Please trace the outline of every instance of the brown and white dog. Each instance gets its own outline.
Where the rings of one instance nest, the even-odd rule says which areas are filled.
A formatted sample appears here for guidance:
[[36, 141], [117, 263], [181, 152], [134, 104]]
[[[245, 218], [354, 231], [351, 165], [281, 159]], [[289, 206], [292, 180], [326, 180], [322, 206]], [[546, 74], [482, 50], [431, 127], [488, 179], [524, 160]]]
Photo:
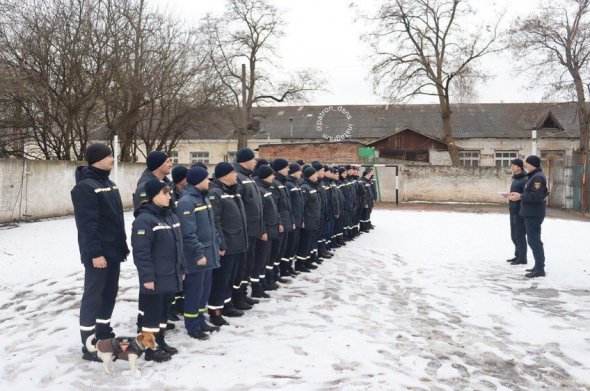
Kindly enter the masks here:
[[90, 336], [86, 342], [86, 347], [89, 352], [97, 352], [98, 357], [102, 360], [105, 373], [109, 375], [113, 373], [112, 368], [112, 362], [118, 359], [122, 360], [129, 361], [131, 374], [136, 376], [137, 372], [137, 359], [143, 354], [146, 349], [156, 349], [157, 345], [154, 333], [148, 332], [143, 332], [134, 337], [119, 337], [96, 341], [95, 346], [93, 343], [94, 335]]

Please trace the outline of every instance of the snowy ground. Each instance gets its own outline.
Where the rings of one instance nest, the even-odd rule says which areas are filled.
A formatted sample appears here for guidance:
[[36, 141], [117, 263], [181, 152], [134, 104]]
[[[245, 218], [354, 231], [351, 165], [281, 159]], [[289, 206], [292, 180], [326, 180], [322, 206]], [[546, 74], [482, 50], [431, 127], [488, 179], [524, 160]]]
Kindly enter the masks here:
[[[373, 219], [378, 228], [345, 248], [313, 274], [297, 279], [240, 319], [230, 319], [231, 325], [205, 342], [190, 340], [181, 328], [170, 335], [169, 342], [181, 352], [165, 365], [141, 361], [142, 376], [136, 380], [124, 375], [127, 362], [115, 362], [116, 376], [103, 375], [100, 364], [80, 360], [77, 317], [83, 276], [76, 245], [73, 219], [46, 221], [0, 231], [0, 375], [1, 390], [34, 389], [170, 389], [300, 389], [304, 390], [359, 389], [524, 389], [590, 389], [590, 222], [547, 219], [544, 225], [548, 277], [531, 281], [524, 278], [524, 267], [509, 266], [504, 260], [511, 255], [507, 215], [377, 210]], [[113, 318], [115, 331], [128, 335], [133, 334], [137, 291], [134, 263], [128, 262], [123, 266], [120, 294]]]

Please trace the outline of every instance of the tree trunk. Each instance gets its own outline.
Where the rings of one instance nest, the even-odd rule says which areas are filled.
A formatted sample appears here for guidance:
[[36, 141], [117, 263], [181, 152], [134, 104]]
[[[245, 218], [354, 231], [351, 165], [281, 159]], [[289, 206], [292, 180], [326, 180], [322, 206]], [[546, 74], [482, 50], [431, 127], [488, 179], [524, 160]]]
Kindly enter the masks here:
[[440, 105], [440, 110], [443, 127], [443, 138], [448, 147], [449, 154], [451, 159], [451, 163], [453, 167], [460, 167], [459, 149], [455, 143], [452, 135], [451, 112], [450, 105], [447, 99], [441, 96], [439, 97]]

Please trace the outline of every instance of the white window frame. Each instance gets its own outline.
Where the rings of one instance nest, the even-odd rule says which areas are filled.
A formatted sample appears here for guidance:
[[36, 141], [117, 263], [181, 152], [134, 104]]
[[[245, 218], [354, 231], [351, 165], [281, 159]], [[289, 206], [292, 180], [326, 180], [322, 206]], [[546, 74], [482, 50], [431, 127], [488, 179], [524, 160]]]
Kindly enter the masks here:
[[461, 166], [466, 167], [479, 167], [480, 165], [481, 150], [465, 150], [465, 151], [461, 151], [460, 150], [459, 155]]
[[566, 154], [565, 150], [541, 150], [540, 152], [540, 156], [543, 162], [547, 161], [546, 155], [551, 154], [552, 154], [558, 157], [557, 161], [558, 160], [560, 164], [565, 165], [566, 161]]
[[228, 151], [226, 154], [226, 161], [231, 163], [235, 161], [237, 153], [237, 151]]
[[176, 165], [179, 162], [178, 157], [178, 151], [170, 151], [169, 156], [170, 159], [172, 163]]
[[209, 164], [210, 160], [210, 155], [209, 151], [194, 151], [190, 153], [191, 164], [198, 163], [196, 162], [201, 162], [205, 164]]
[[519, 152], [512, 150], [494, 150], [494, 160], [496, 168], [509, 168], [512, 160], [519, 158]]

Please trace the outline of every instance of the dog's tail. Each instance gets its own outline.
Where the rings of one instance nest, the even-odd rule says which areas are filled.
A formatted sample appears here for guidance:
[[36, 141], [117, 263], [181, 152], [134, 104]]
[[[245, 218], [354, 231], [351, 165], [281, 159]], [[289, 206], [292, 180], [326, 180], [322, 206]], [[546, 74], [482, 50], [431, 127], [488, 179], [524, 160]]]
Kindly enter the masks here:
[[[92, 353], [97, 351], [95, 336], [95, 334], [91, 334], [86, 340], [85, 345], [87, 350]], [[94, 340], [94, 345], [93, 343]]]

